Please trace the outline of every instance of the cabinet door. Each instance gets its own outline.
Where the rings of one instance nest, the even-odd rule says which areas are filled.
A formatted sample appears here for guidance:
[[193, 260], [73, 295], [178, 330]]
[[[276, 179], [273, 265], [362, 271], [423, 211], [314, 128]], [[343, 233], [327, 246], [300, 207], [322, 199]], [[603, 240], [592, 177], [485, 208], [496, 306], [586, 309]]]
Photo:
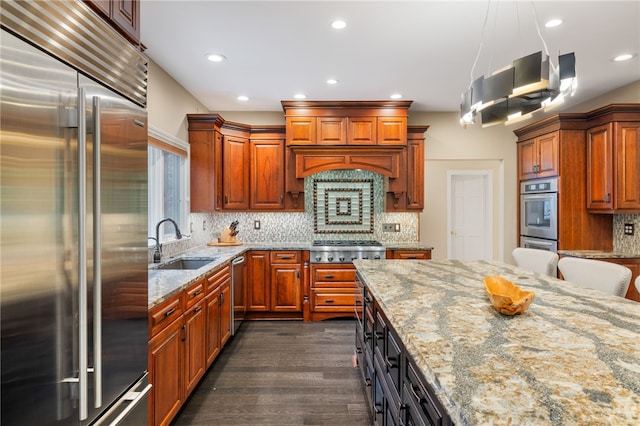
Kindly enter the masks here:
[[149, 346], [149, 357], [148, 361], [150, 380], [152, 387], [150, 401], [150, 424], [157, 425], [168, 425], [173, 418], [178, 412], [184, 400], [184, 376], [182, 368], [182, 362], [184, 350], [183, 340], [184, 326], [184, 320], [179, 320], [172, 323], [150, 341]]
[[251, 161], [251, 196], [250, 205], [251, 209], [262, 209], [271, 210], [284, 209], [285, 147], [284, 140], [251, 140], [251, 151], [250, 155]]
[[628, 210], [634, 210], [635, 213], [640, 212], [640, 122], [621, 122], [615, 124], [615, 144], [614, 148], [615, 154], [615, 186], [614, 209], [619, 210], [623, 209]]
[[137, 42], [140, 38], [140, 19], [139, 15], [140, 5], [139, 0], [113, 0], [112, 3], [111, 18], [123, 32], [133, 40]]
[[431, 250], [393, 250], [393, 259], [431, 259]]
[[292, 145], [312, 145], [316, 143], [315, 139], [316, 137], [316, 117], [286, 117], [286, 140], [287, 146]]
[[205, 299], [206, 307], [206, 359], [207, 367], [210, 366], [218, 355], [221, 349], [220, 336], [220, 288], [218, 287], [208, 294]]
[[271, 268], [271, 311], [276, 312], [302, 312], [301, 284], [300, 275], [300, 265], [278, 265]]
[[342, 145], [346, 144], [347, 140], [346, 118], [342, 117], [318, 117], [316, 122], [317, 132], [316, 144], [333, 145]]
[[249, 142], [247, 138], [224, 135], [223, 140], [223, 165], [224, 205], [224, 209], [235, 210], [233, 209], [245, 210], [249, 208]]
[[407, 117], [377, 117], [377, 136], [379, 145], [407, 145]]
[[230, 279], [226, 279], [220, 286], [220, 340], [221, 346], [222, 348], [231, 336], [231, 304], [232, 300], [231, 295]]
[[362, 117], [349, 117], [347, 120], [347, 144], [352, 145], [375, 145], [377, 141], [377, 119], [373, 116], [364, 116]]
[[409, 140], [407, 148], [407, 210], [423, 210], [424, 206], [424, 140]]
[[538, 158], [537, 167], [538, 165], [536, 176], [541, 178], [544, 177], [558, 176], [558, 132], [553, 132], [536, 138]]
[[251, 251], [247, 256], [247, 311], [259, 311], [263, 312], [269, 310], [270, 291], [269, 286], [269, 252], [265, 251]]
[[587, 208], [602, 211], [613, 211], [612, 189], [613, 157], [612, 128], [610, 123], [587, 130]]
[[205, 373], [206, 362], [205, 358], [206, 336], [206, 319], [205, 304], [204, 300], [201, 300], [185, 313], [185, 355], [184, 359], [185, 377], [185, 398], [189, 396]]
[[535, 178], [536, 176], [537, 155], [535, 139], [531, 139], [518, 143], [517, 147], [518, 155], [519, 180], [525, 180]]
[[190, 155], [190, 203], [192, 212], [212, 212], [216, 209], [214, 185], [215, 179], [214, 170], [214, 138], [215, 136], [213, 131], [191, 130], [189, 133]]

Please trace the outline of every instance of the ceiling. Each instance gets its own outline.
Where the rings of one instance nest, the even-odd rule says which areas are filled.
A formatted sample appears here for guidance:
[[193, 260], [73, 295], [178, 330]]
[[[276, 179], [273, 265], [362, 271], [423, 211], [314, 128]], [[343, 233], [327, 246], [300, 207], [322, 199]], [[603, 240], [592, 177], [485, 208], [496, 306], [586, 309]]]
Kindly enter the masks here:
[[[212, 112], [233, 111], [282, 111], [281, 100], [293, 100], [294, 93], [305, 93], [308, 100], [387, 100], [392, 93], [400, 92], [405, 100], [413, 100], [411, 111], [459, 111], [460, 95], [471, 83], [474, 60], [478, 55], [472, 78], [488, 74], [509, 64], [515, 59], [541, 50], [550, 52], [551, 60], [557, 64], [557, 54], [575, 52], [578, 83], [577, 94], [566, 103], [564, 108], [583, 102], [640, 79], [640, 1], [628, 1], [403, 1], [193, 1], [141, 0], [141, 39], [148, 56]], [[209, 62], [205, 56], [214, 52], [224, 54], [228, 59], [220, 63]], [[623, 52], [635, 54], [634, 58], [625, 62], [613, 62], [612, 58]], [[552, 18], [562, 18], [563, 24], [554, 28], [545, 28], [543, 23]], [[330, 25], [337, 17], [347, 22], [345, 30], [334, 30]], [[331, 86], [326, 83], [327, 78], [338, 78], [338, 84]], [[249, 101], [237, 101], [237, 95], [248, 95]], [[537, 35], [536, 20], [542, 36]]]

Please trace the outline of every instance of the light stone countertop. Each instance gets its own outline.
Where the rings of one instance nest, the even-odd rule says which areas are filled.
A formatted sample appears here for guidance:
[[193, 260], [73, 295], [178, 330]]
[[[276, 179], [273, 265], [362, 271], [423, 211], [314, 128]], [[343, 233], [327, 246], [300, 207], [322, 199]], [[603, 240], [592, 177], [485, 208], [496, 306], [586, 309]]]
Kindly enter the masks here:
[[[640, 425], [640, 303], [582, 288], [568, 282], [532, 273], [501, 262], [433, 260], [391, 260], [383, 262], [356, 260], [355, 264], [360, 276], [380, 306], [456, 425]], [[523, 315], [509, 317], [497, 313], [487, 298], [482, 280], [485, 275], [499, 275], [536, 294], [534, 301]]]
[[[207, 246], [195, 248], [176, 256], [163, 258], [162, 264], [172, 259], [185, 256], [192, 257], [217, 257], [216, 260], [196, 270], [158, 270], [152, 269], [156, 264], [148, 264], [148, 310], [169, 299], [200, 279], [213, 270], [229, 262], [234, 258], [250, 250], [308, 250], [313, 246], [311, 241], [304, 242], [254, 242], [244, 243], [239, 246]], [[407, 243], [396, 243], [382, 244], [387, 248], [422, 249], [431, 249], [431, 247], [418, 242], [411, 242]]]
[[588, 250], [587, 250], [559, 250], [558, 254], [566, 256], [583, 258], [592, 259], [633, 259], [640, 258], [640, 253], [625, 252], [617, 251]]

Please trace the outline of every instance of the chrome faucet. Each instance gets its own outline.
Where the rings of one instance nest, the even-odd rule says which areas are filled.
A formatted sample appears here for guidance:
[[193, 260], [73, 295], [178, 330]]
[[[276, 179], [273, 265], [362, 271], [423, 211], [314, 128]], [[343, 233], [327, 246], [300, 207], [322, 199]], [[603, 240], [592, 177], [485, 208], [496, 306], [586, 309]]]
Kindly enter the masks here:
[[162, 245], [160, 242], [159, 230], [161, 224], [168, 221], [172, 223], [175, 229], [175, 233], [176, 239], [182, 239], [182, 234], [177, 224], [174, 220], [169, 218], [165, 218], [157, 223], [156, 228], [156, 237], [149, 237], [149, 239], [155, 239], [156, 243], [154, 250], [153, 259], [154, 257], [154, 263], [160, 263], [161, 259], [162, 251]]

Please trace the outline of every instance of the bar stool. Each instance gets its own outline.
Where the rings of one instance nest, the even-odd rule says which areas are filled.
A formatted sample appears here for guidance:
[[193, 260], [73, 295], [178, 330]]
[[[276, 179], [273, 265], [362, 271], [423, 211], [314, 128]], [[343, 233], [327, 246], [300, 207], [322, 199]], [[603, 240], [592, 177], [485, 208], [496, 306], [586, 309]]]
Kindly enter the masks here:
[[590, 259], [568, 257], [564, 257], [558, 261], [558, 268], [562, 274], [565, 280], [569, 281], [587, 288], [598, 290], [608, 294], [625, 297], [627, 291], [629, 286], [632, 274], [630, 269], [622, 265], [609, 262]]
[[515, 261], [517, 266], [521, 267], [530, 271], [555, 277], [557, 276], [558, 255], [554, 252], [543, 250], [517, 247], [512, 251], [512, 255]]
[[635, 285], [636, 289], [639, 294], [640, 292], [640, 276], [638, 276], [637, 278], [636, 276]]

